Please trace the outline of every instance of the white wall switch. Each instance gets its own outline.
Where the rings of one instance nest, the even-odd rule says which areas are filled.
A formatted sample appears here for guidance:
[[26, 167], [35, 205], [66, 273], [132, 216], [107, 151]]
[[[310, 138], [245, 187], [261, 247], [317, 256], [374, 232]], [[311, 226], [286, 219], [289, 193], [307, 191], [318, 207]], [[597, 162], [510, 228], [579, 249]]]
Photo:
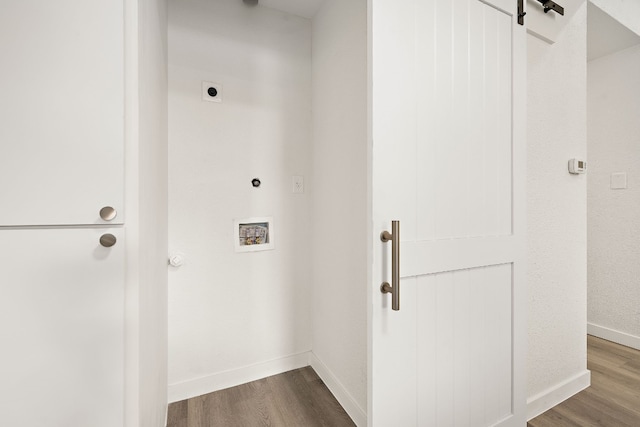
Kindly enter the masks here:
[[627, 174], [623, 172], [619, 172], [621, 173], [613, 173], [611, 174], [610, 183], [610, 188], [613, 189], [626, 189], [627, 187]]
[[292, 188], [293, 193], [304, 193], [304, 177], [302, 176], [292, 176], [292, 178], [293, 190]]

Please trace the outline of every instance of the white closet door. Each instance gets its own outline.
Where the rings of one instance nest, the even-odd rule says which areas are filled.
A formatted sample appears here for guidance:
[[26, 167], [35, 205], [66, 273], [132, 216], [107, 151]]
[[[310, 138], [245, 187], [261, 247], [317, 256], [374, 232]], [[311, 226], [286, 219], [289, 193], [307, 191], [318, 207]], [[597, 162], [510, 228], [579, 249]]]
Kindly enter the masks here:
[[[0, 231], [0, 340], [2, 347], [0, 354], [0, 412], [3, 425], [27, 427], [69, 427], [74, 426], [108, 427], [121, 426], [123, 422], [123, 367], [124, 253], [123, 228], [77, 228], [73, 229], [33, 229]], [[116, 244], [108, 249], [100, 245], [99, 238], [108, 232], [117, 238]]]
[[121, 223], [124, 217], [123, 206], [124, 69], [123, 0], [63, 0], [57, 1], [23, 0], [3, 3], [0, 15], [0, 55], [2, 59], [0, 86], [0, 226], [17, 225], [88, 224], [104, 223], [99, 214], [102, 207], [111, 206], [119, 212], [111, 223]]
[[[516, 0], [370, 0], [372, 49], [373, 227], [373, 265], [371, 290], [369, 424], [376, 427], [401, 426], [458, 427], [525, 426], [526, 312], [525, 261], [525, 164], [524, 125], [526, 50], [525, 28], [517, 24]], [[381, 242], [379, 232], [391, 229], [391, 220], [400, 220], [400, 311], [392, 311], [391, 296], [380, 293], [380, 283], [391, 280], [391, 244]]]

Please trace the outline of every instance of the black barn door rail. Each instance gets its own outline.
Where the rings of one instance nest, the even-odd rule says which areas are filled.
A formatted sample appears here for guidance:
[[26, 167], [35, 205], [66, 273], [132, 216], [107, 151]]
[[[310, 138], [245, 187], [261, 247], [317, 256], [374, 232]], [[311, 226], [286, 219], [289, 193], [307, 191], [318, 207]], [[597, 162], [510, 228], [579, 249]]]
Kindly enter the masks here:
[[553, 1], [551, 0], [536, 0], [539, 2], [543, 5], [544, 9], [544, 12], [547, 13], [551, 10], [561, 15], [564, 15], [564, 8]]

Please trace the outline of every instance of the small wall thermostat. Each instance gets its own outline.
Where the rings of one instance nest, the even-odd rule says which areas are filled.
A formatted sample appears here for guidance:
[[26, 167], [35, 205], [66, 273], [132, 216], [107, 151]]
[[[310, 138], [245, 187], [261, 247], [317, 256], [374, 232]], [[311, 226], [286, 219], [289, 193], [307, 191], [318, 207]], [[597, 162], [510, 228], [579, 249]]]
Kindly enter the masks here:
[[586, 161], [574, 158], [574, 159], [569, 160], [568, 165], [569, 172], [572, 174], [582, 174], [586, 172]]

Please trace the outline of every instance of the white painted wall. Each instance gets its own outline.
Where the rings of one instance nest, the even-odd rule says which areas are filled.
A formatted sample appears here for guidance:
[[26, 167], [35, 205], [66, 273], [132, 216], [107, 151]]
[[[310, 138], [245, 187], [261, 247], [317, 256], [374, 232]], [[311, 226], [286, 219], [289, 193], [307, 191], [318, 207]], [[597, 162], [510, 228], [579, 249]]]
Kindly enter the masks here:
[[126, 268], [125, 389], [125, 427], [145, 426], [161, 427], [166, 425], [167, 391], [167, 231], [168, 224], [167, 197], [167, 12], [166, 0], [132, 0], [125, 2], [126, 38], [125, 48], [126, 102], [125, 139], [125, 201], [127, 209], [126, 234]]
[[[308, 364], [308, 352], [311, 348], [311, 246], [310, 197], [314, 190], [311, 175], [311, 24], [309, 20], [260, 6], [251, 9], [239, 1], [184, 0], [169, 2], [169, 232], [170, 250], [185, 253], [186, 263], [180, 268], [169, 268], [169, 400], [174, 401]], [[233, 219], [273, 215], [276, 229], [275, 250], [250, 253], [234, 253]], [[217, 82], [223, 85], [223, 103], [202, 102], [201, 81]], [[292, 194], [292, 175], [303, 175], [308, 179], [304, 194]], [[250, 184], [255, 176], [262, 180], [262, 186], [256, 190]]]
[[[312, 45], [313, 167], [312, 259], [313, 353], [316, 359], [312, 364], [354, 420], [364, 425], [366, 419], [367, 387], [366, 353], [367, 349], [367, 221], [369, 209], [367, 194], [367, 0], [327, 0], [313, 19]], [[327, 371], [334, 375], [333, 380], [326, 377]]]
[[[640, 34], [637, 34], [626, 27], [620, 24], [620, 22], [602, 10], [591, 2], [588, 2], [588, 20], [587, 43], [588, 54], [587, 61], [591, 61], [600, 57], [606, 56], [624, 49], [640, 44]], [[637, 14], [639, 22], [640, 20], [640, 10]], [[640, 2], [636, 3], [640, 6]]]
[[582, 3], [566, 23], [556, 42], [552, 46], [533, 36], [528, 37], [528, 178], [528, 260], [529, 314], [529, 352], [528, 409], [529, 417], [537, 415], [575, 393], [589, 384], [589, 374], [586, 368], [586, 241], [587, 234], [586, 213], [586, 193], [587, 177], [583, 175], [569, 175], [567, 165], [568, 160], [575, 157], [586, 158], [586, 1]]
[[[640, 158], [640, 45], [588, 62], [588, 144], [589, 156], [588, 189], [588, 320], [590, 333], [628, 345], [640, 348], [640, 313], [638, 306], [640, 299], [640, 266], [638, 259], [640, 252], [640, 176], [638, 169]], [[627, 173], [627, 189], [610, 189], [611, 173]]]
[[640, 1], [634, 0], [588, 0], [592, 3], [611, 16], [619, 21], [623, 25], [640, 36]]

